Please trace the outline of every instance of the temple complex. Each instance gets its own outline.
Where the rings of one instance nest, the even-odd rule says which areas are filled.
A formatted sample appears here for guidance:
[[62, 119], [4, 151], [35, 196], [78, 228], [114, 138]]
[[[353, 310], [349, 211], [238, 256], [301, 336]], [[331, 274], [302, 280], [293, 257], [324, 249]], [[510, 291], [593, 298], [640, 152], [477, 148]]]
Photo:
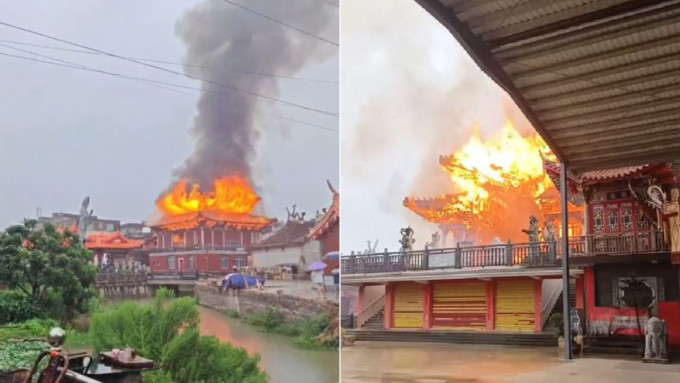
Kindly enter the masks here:
[[[524, 221], [515, 223], [516, 230], [525, 232], [523, 241], [473, 244], [457, 242], [456, 247], [346, 256], [342, 258], [343, 285], [358, 287], [356, 336], [375, 336], [378, 329], [386, 334], [395, 329], [402, 330], [389, 339], [398, 340], [407, 333], [426, 341], [436, 332], [444, 331], [452, 339], [479, 339], [483, 343], [552, 344], [549, 317], [561, 312], [561, 301], [568, 298], [574, 308], [571, 320], [578, 324], [591, 350], [604, 347], [616, 339], [616, 347], [637, 347], [647, 320], [653, 316], [665, 321], [668, 328], [670, 347], [680, 351], [680, 206], [680, 174], [669, 162], [568, 174], [570, 278], [573, 296], [562, 297], [561, 250], [559, 238], [561, 232], [560, 195], [555, 186], [560, 186], [560, 168], [554, 160], [543, 158], [544, 171], [552, 184], [534, 197], [539, 214], [531, 219], [523, 210]], [[407, 199], [404, 204], [424, 217], [446, 228], [455, 225], [469, 227], [491, 225], [499, 219], [513, 215], [494, 210], [515, 208], [498, 200], [486, 207], [481, 221], [478, 212], [441, 208], [451, 205], [452, 198], [445, 196], [429, 200]], [[469, 332], [488, 334], [486, 338], [470, 338]]]

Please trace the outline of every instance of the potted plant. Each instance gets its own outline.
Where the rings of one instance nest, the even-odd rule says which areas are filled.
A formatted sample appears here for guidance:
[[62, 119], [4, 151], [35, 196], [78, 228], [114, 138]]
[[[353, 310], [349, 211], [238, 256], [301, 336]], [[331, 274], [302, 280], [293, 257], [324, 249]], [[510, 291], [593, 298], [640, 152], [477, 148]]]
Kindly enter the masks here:
[[564, 339], [564, 319], [562, 313], [553, 313], [549, 319], [552, 326], [555, 335], [558, 339], [558, 347], [563, 350], [565, 346]]

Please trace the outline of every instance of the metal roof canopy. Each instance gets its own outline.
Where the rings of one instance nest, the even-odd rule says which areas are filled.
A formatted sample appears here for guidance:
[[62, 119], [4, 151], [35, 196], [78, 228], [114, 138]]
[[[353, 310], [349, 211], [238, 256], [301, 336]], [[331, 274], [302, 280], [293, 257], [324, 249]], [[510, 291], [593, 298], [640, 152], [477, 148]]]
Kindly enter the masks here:
[[680, 78], [680, 1], [632, 0], [414, 0], [449, 30], [485, 73], [506, 90], [562, 163], [577, 172], [656, 162], [672, 161], [680, 158]]

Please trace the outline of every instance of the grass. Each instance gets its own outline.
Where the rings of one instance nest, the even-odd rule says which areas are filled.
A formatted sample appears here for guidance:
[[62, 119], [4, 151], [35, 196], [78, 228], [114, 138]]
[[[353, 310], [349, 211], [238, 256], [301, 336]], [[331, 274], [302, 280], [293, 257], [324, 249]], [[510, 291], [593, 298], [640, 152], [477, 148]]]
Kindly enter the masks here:
[[[316, 338], [325, 331], [329, 324], [330, 318], [326, 315], [320, 315], [314, 318], [294, 321], [287, 320], [283, 314], [268, 307], [265, 311], [255, 314], [248, 315], [241, 318], [248, 324], [261, 328], [267, 332], [295, 337], [294, 344], [303, 349], [314, 350], [338, 350], [338, 343], [322, 344]], [[227, 313], [228, 316], [232, 317], [233, 313]], [[238, 312], [235, 316], [238, 317]]]

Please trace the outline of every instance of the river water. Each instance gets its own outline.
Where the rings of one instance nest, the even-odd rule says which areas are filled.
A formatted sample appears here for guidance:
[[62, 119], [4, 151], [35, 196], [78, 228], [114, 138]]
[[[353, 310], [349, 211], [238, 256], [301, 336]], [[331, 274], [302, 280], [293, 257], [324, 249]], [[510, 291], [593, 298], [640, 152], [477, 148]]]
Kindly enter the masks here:
[[214, 310], [199, 306], [200, 312], [200, 330], [203, 335], [212, 335], [221, 340], [246, 349], [251, 354], [259, 354], [261, 358], [260, 366], [270, 377], [271, 383], [337, 383], [339, 379], [339, 353], [331, 351], [310, 351], [297, 348], [290, 337], [262, 332], [258, 329], [244, 323], [237, 319], [230, 318]]

